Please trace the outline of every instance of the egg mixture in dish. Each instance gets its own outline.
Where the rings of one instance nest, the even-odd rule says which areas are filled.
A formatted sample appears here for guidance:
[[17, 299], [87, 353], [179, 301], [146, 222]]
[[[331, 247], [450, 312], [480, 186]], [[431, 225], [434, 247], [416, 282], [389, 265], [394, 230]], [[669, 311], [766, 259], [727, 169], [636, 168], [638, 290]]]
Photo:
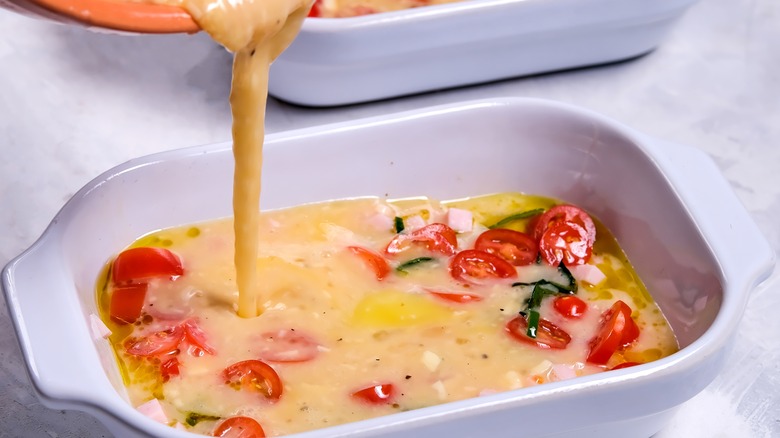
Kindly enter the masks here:
[[440, 4], [452, 3], [461, 0], [315, 0], [308, 17], [335, 18], [342, 18], [373, 14], [383, 12], [388, 12]]
[[230, 219], [159, 231], [141, 238], [109, 263], [97, 296], [132, 403], [143, 412], [171, 426], [217, 437], [248, 430], [256, 436], [290, 434], [492, 393], [563, 380], [655, 360], [677, 351], [677, 343], [666, 321], [609, 232], [583, 210], [542, 197], [506, 193], [441, 203], [423, 198], [389, 202], [372, 198], [343, 200], [264, 212], [260, 217], [260, 250], [256, 262], [263, 313], [254, 319], [237, 316], [238, 296], [233, 259], [234, 236]]

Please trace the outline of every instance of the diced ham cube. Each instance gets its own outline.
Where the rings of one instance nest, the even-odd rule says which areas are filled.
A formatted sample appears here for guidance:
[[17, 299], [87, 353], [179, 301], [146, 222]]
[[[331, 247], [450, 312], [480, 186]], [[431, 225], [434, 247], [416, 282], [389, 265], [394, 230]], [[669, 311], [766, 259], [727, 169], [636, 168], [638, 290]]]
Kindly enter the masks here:
[[572, 378], [577, 377], [577, 375], [573, 368], [567, 365], [563, 364], [556, 364], [552, 366], [551, 379], [557, 381], [567, 380]]
[[148, 417], [160, 423], [168, 425], [169, 420], [162, 407], [158, 399], [155, 398], [141, 405], [136, 408], [139, 412]]
[[111, 331], [98, 316], [94, 314], [90, 314], [89, 318], [92, 335], [94, 340], [104, 339], [109, 337], [112, 333]]
[[569, 268], [571, 273], [577, 280], [589, 283], [593, 285], [597, 285], [606, 279], [606, 276], [597, 266], [589, 264], [584, 264], [580, 265], [576, 265]]
[[394, 230], [394, 217], [390, 217], [385, 214], [378, 213], [368, 218], [368, 222], [371, 226], [380, 231]]
[[458, 232], [470, 232], [473, 227], [473, 216], [471, 212], [467, 210], [455, 208], [450, 208], [447, 213], [447, 225], [451, 228]]
[[414, 215], [409, 217], [405, 219], [404, 223], [406, 230], [413, 231], [422, 228], [427, 225], [426, 221], [422, 217], [418, 215]]

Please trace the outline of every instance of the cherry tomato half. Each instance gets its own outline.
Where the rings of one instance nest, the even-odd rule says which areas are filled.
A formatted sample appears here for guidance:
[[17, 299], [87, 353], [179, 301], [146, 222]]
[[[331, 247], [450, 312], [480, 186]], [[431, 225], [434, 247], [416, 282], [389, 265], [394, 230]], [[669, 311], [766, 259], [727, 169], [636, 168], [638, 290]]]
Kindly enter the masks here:
[[266, 436], [260, 424], [255, 420], [249, 417], [241, 416], [237, 416], [235, 417], [231, 417], [221, 422], [215, 429], [212, 434], [214, 437], [229, 438], [262, 438]]
[[359, 390], [353, 393], [352, 396], [363, 401], [376, 404], [389, 402], [394, 395], [394, 385], [390, 383], [380, 384], [367, 387]]
[[589, 244], [592, 246], [595, 241], [596, 235], [596, 227], [591, 217], [583, 210], [578, 207], [571, 205], [558, 205], [552, 207], [540, 216], [534, 222], [534, 237], [538, 242], [547, 229], [556, 223], [563, 222], [575, 223], [585, 229]]
[[586, 263], [590, 258], [592, 254], [592, 246], [589, 242], [585, 228], [573, 222], [556, 222], [547, 229], [542, 236], [539, 243], [539, 249], [543, 260], [548, 264], [552, 266], [558, 266], [562, 260], [565, 265], [570, 266]]
[[517, 340], [521, 342], [536, 346], [543, 349], [565, 349], [571, 341], [571, 336], [565, 331], [546, 319], [540, 319], [536, 338], [529, 337], [526, 333], [528, 326], [526, 319], [522, 316], [517, 316], [506, 324], [505, 329], [507, 333]]
[[557, 296], [553, 301], [553, 307], [558, 313], [567, 318], [579, 318], [585, 313], [588, 307], [587, 303], [575, 296], [571, 295]]
[[283, 389], [283, 385], [279, 376], [273, 368], [264, 362], [257, 360], [245, 360], [231, 365], [224, 369], [222, 374], [225, 380], [225, 383], [236, 389], [245, 389], [259, 392], [267, 399], [273, 401], [278, 400], [282, 393]]
[[466, 303], [477, 302], [482, 301], [483, 297], [479, 295], [470, 293], [462, 292], [447, 292], [432, 290], [426, 290], [431, 294], [436, 297], [446, 301], [458, 303]]
[[259, 354], [260, 358], [267, 361], [276, 362], [302, 362], [314, 359], [319, 353], [320, 344], [298, 330], [288, 329], [282, 329], [276, 332], [268, 332], [261, 335]]
[[500, 257], [483, 251], [475, 250], [465, 250], [460, 252], [451, 259], [449, 266], [449, 270], [452, 277], [459, 281], [467, 283], [476, 283], [481, 280], [514, 278], [518, 275], [513, 265]]
[[127, 353], [136, 356], [147, 357], [165, 355], [176, 351], [184, 336], [184, 332], [181, 326], [177, 326], [164, 330], [159, 331], [138, 339], [131, 339], [126, 342], [126, 349]]
[[416, 230], [408, 234], [398, 234], [389, 242], [385, 250], [386, 253], [393, 255], [401, 252], [413, 243], [423, 243], [429, 251], [441, 253], [450, 256], [456, 253], [457, 247], [457, 235], [455, 231], [447, 225], [439, 223], [434, 223]]
[[521, 232], [508, 229], [497, 228], [485, 231], [475, 240], [475, 249], [483, 251], [500, 256], [515, 266], [523, 266], [528, 265], [534, 262], [537, 256], [538, 250], [537, 244], [531, 236]]
[[208, 344], [206, 333], [202, 330], [198, 324], [197, 318], [191, 318], [182, 323], [184, 331], [185, 338], [195, 350], [190, 352], [195, 356], [202, 356], [202, 352], [212, 355], [216, 354], [216, 350]]
[[110, 301], [110, 308], [109, 313], [112, 320], [118, 324], [130, 324], [136, 321], [141, 315], [148, 285], [144, 284], [132, 284], [113, 288]]
[[610, 308], [602, 314], [600, 321], [600, 326], [596, 335], [589, 343], [590, 350], [586, 361], [594, 364], [603, 365], [607, 363], [612, 356], [619, 348], [624, 347], [632, 343], [639, 335], [639, 331], [638, 327], [631, 317], [631, 310], [629, 306], [620, 300], [613, 304]]
[[139, 247], [126, 250], [119, 254], [113, 263], [112, 274], [114, 283], [119, 285], [134, 282], [139, 282], [142, 280], [155, 277], [169, 277], [178, 276], [183, 274], [183, 270], [181, 262], [177, 256], [168, 250], [163, 248], [149, 247]]
[[626, 347], [633, 343], [640, 335], [640, 331], [638, 326], [631, 316], [633, 310], [626, 303], [619, 299], [611, 308], [616, 308], [625, 315], [626, 323], [621, 340], [621, 347]]
[[376, 276], [377, 280], [383, 280], [391, 271], [389, 264], [383, 257], [367, 249], [356, 246], [349, 246], [348, 249], [353, 253], [361, 258], [369, 268], [371, 268]]

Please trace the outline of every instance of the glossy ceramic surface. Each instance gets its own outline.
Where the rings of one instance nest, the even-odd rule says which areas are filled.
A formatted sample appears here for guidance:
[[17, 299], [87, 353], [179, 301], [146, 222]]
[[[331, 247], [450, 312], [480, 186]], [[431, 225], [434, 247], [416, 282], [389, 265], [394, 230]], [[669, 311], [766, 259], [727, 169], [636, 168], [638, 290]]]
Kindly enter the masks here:
[[[595, 114], [570, 106], [546, 101], [513, 99], [469, 102], [268, 136], [262, 207], [271, 209], [327, 199], [371, 195], [402, 197], [422, 194], [443, 199], [510, 190], [553, 196], [582, 206], [600, 218], [615, 234], [669, 320], [684, 348], [668, 358], [633, 368], [487, 396], [306, 433], [300, 437], [353, 436], [517, 436], [518, 423], [529, 436], [580, 437], [650, 436], [663, 427], [675, 408], [702, 390], [718, 373], [751, 289], [770, 274], [775, 256], [711, 160], [701, 151], [653, 139]], [[102, 420], [116, 436], [187, 436], [144, 417], [127, 403], [108, 342], [92, 340], [88, 316], [96, 311], [93, 286], [102, 264], [129, 241], [151, 230], [231, 215], [232, 155], [227, 144], [180, 150], [137, 159], [109, 171], [86, 186], [68, 202], [38, 242], [3, 270], [3, 288], [35, 389], [47, 407], [85, 410]], [[556, 415], [562, 408], [570, 415]]]
[[270, 93], [276, 97], [293, 103], [312, 106], [330, 106], [356, 103], [546, 72], [624, 60], [647, 53], [659, 45], [672, 25], [695, 0], [468, 0], [460, 2], [357, 17], [332, 19], [314, 18], [306, 20], [297, 39], [274, 63], [269, 85]]

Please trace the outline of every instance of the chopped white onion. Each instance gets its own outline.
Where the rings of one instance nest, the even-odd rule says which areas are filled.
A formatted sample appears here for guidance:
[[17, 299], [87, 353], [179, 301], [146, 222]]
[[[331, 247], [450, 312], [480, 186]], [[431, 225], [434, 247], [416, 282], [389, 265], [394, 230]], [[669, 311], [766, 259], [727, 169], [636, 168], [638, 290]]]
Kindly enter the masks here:
[[450, 208], [447, 213], [447, 225], [451, 228], [458, 232], [470, 232], [473, 228], [473, 216], [471, 211], [457, 208]]
[[442, 400], [446, 399], [446, 398], [448, 394], [446, 389], [442, 381], [441, 380], [437, 380], [434, 384], [432, 384], [433, 389], [436, 390], [438, 397]]
[[422, 361], [425, 366], [432, 372], [436, 370], [440, 364], [442, 360], [439, 356], [431, 351], [427, 350], [422, 354]]

